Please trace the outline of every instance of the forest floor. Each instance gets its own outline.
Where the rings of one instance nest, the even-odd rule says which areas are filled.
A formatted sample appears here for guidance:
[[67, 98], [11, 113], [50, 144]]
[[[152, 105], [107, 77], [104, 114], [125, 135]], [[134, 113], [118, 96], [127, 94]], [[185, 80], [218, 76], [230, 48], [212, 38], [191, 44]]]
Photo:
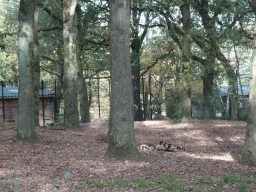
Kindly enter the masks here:
[[[32, 144], [16, 141], [15, 136], [17, 132], [13, 124], [0, 123], [0, 191], [14, 191], [18, 190], [27, 192], [78, 191], [134, 191], [208, 191], [256, 191], [256, 168], [244, 165], [239, 162], [246, 131], [246, 122], [214, 120], [202, 121], [196, 120], [192, 123], [171, 123], [167, 120], [135, 122], [135, 137], [137, 146], [147, 143], [158, 144], [161, 140], [185, 147], [186, 151], [168, 152], [155, 151], [148, 153], [140, 162], [122, 161], [107, 161], [103, 159], [108, 145], [106, 138], [109, 123], [105, 120], [97, 120], [90, 123], [82, 124], [82, 130], [70, 130], [38, 128], [37, 133], [41, 142]], [[63, 178], [66, 171], [72, 174], [67, 178]], [[12, 176], [6, 184], [5, 179], [8, 174]], [[19, 186], [17, 181], [12, 178], [18, 178]]]

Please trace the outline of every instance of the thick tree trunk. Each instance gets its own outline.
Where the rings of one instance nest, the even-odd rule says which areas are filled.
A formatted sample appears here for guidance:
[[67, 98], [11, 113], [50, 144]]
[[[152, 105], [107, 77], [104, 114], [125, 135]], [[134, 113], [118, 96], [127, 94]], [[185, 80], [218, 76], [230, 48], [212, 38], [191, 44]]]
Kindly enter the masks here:
[[130, 56], [130, 31], [129, 27], [130, 23], [130, 0], [109, 0], [110, 12], [110, 42], [111, 84], [110, 109], [109, 129], [108, 131], [109, 143], [107, 151], [105, 155], [106, 158], [127, 159], [135, 160], [139, 159], [141, 155], [138, 150], [136, 146], [134, 135], [134, 127], [133, 104], [132, 79], [131, 63]]
[[229, 80], [229, 93], [231, 97], [231, 120], [237, 120], [238, 116], [238, 98], [235, 87], [237, 84], [237, 78], [232, 66], [231, 65], [229, 60], [227, 60], [223, 53], [221, 51], [218, 41], [216, 37], [218, 36], [214, 26], [212, 24], [214, 23], [210, 17], [208, 11], [209, 10], [208, 6], [209, 0], [202, 0], [202, 6], [199, 12], [201, 14], [202, 18], [202, 22], [204, 26], [208, 36], [212, 44], [213, 48], [213, 52], [221, 63], [225, 69], [226, 72]]
[[18, 120], [18, 131], [17, 138], [20, 140], [24, 140], [28, 142], [37, 142], [36, 128], [39, 124], [38, 110], [39, 94], [39, 86], [40, 84], [39, 79], [40, 75], [39, 66], [38, 43], [38, 39], [36, 22], [37, 18], [35, 20], [37, 0], [33, 0], [29, 2], [22, 0], [20, 2], [19, 16], [18, 49], [19, 71], [19, 85]]
[[76, 9], [77, 17], [78, 17], [77, 30], [76, 36], [77, 48], [77, 53], [76, 51], [77, 57], [77, 66], [78, 82], [79, 100], [80, 106], [80, 110], [81, 122], [90, 122], [90, 109], [89, 105], [87, 87], [83, 74], [81, 60], [80, 55], [81, 55], [80, 51], [81, 43], [82, 26], [81, 15], [81, 7], [78, 5]]
[[[250, 86], [249, 106], [249, 117], [247, 123], [247, 129], [246, 133], [244, 146], [243, 148], [241, 157], [240, 162], [247, 165], [256, 167], [256, 88], [255, 90], [256, 84], [256, 40], [253, 52], [252, 59]], [[255, 34], [254, 39], [256, 38]]]
[[183, 121], [187, 121], [192, 118], [191, 117], [191, 79], [192, 81], [191, 73], [191, 69], [190, 56], [191, 58], [190, 50], [191, 42], [190, 44], [191, 37], [191, 33], [190, 14], [190, 1], [188, 0], [183, 0], [183, 4], [181, 7], [182, 18], [183, 24], [183, 29], [185, 34], [183, 36], [182, 56], [183, 68], [183, 90], [182, 113], [182, 117]]
[[64, 124], [67, 126], [71, 126], [75, 127], [79, 125], [79, 118], [77, 98], [77, 89], [78, 83], [77, 70], [77, 66], [76, 49], [77, 47], [74, 36], [74, 29], [76, 24], [75, 19], [75, 9], [77, 4], [77, 0], [63, 0], [63, 27], [64, 49], [64, 90]]
[[[205, 63], [205, 71], [203, 79], [203, 86], [204, 104], [204, 112], [206, 116], [207, 119], [213, 119], [215, 115], [214, 113], [213, 100], [213, 90], [214, 72], [214, 67], [215, 57], [211, 55], [208, 55], [206, 59], [207, 61], [207, 63]], [[211, 48], [210, 50], [210, 54], [212, 52]]]
[[[37, 4], [36, 5], [34, 16], [34, 63], [35, 61], [33, 68], [34, 74], [33, 72], [34, 80], [34, 87], [35, 91], [32, 93], [34, 93], [35, 103], [35, 112], [34, 112], [36, 119], [37, 126], [39, 126], [39, 97], [40, 79], [40, 67], [39, 50], [39, 44], [38, 31], [37, 33], [38, 27], [38, 13]], [[37, 3], [37, 1], [35, 2]]]
[[213, 73], [207, 73], [203, 78], [203, 87], [204, 103], [204, 113], [206, 114], [206, 118], [208, 119], [212, 119], [214, 116], [213, 99], [213, 93], [212, 91], [213, 87], [213, 83], [214, 77]]
[[63, 67], [64, 60], [63, 55], [60, 53], [64, 50], [60, 46], [59, 44], [57, 51], [58, 57], [62, 64], [58, 64], [58, 72], [59, 76], [57, 78], [56, 96], [57, 97], [56, 106], [57, 104], [56, 109], [57, 107], [55, 114], [55, 122], [58, 122], [59, 121], [60, 111], [61, 99], [63, 96], [63, 83], [64, 85], [63, 78], [63, 71], [64, 65]]

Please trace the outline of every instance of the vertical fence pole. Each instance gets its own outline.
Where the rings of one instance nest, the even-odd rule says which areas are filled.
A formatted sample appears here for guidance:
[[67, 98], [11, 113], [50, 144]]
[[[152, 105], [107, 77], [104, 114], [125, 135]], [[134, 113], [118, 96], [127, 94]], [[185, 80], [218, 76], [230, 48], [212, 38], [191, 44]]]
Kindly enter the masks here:
[[98, 103], [99, 115], [99, 119], [100, 117], [100, 101], [99, 88], [99, 77], [97, 77], [97, 81], [98, 95]]
[[237, 84], [237, 100], [238, 104], [237, 111], [237, 117], [239, 121], [240, 119], [240, 112], [239, 108], [240, 110], [239, 105], [239, 99], [238, 86], [238, 70], [236, 70]]
[[144, 85], [144, 77], [142, 74], [142, 86], [143, 92], [142, 90], [143, 94], [143, 109], [144, 115], [143, 120], [145, 121], [146, 116], [145, 105], [145, 98]]
[[152, 121], [152, 108], [151, 104], [152, 106], [151, 99], [151, 72], [149, 75], [149, 83], [150, 97], [150, 107], [151, 115], [150, 113], [151, 117], [150, 115]]
[[44, 97], [43, 93], [44, 89], [44, 84], [43, 80], [41, 80], [42, 92], [42, 105], [43, 119], [43, 126], [45, 126], [45, 120], [44, 107]]
[[5, 121], [5, 107], [4, 94], [4, 88], [3, 90], [4, 85], [4, 81], [2, 81], [2, 100], [3, 114], [3, 121]]
[[57, 114], [57, 95], [56, 97], [57, 92], [56, 91], [57, 87], [56, 83], [57, 83], [55, 78], [54, 92], [54, 122], [58, 119]]

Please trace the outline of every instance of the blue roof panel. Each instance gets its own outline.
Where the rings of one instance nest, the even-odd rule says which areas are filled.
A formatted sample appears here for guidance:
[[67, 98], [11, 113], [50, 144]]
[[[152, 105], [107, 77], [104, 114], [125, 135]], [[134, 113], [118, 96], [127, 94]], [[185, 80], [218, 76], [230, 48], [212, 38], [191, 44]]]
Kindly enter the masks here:
[[[18, 87], [3, 87], [4, 97], [7, 98], [18, 98]], [[43, 91], [43, 96], [48, 97], [52, 97], [55, 95], [53, 94], [52, 94], [46, 91]], [[2, 98], [2, 87], [0, 87], [0, 98]], [[42, 97], [42, 90], [39, 90], [39, 96]]]
[[[219, 86], [220, 95], [227, 95], [228, 91], [228, 86], [221, 86], [220, 88]], [[243, 86], [242, 88], [244, 96], [245, 95], [249, 95], [250, 94], [250, 90], [249, 86]], [[241, 89], [239, 85], [238, 90], [238, 95], [242, 95]], [[236, 89], [237, 91], [237, 88]]]

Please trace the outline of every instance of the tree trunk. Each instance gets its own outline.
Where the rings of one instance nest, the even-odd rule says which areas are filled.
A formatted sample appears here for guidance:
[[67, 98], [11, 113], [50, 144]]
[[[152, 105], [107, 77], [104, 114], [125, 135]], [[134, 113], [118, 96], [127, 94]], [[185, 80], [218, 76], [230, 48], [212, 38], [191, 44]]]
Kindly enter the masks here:
[[131, 57], [132, 66], [133, 84], [134, 106], [135, 104], [134, 111], [134, 120], [137, 121], [143, 121], [142, 109], [141, 107], [140, 88], [140, 54], [141, 44], [145, 36], [145, 31], [146, 33], [147, 29], [146, 27], [140, 39], [139, 34], [139, 28], [140, 16], [137, 7], [139, 2], [135, 2], [137, 3], [134, 3], [134, 8], [132, 12], [132, 35], [133, 39], [131, 45], [132, 52]]
[[105, 155], [106, 158], [138, 160], [141, 156], [136, 146], [134, 135], [134, 127], [133, 104], [132, 79], [131, 63], [130, 56], [130, 31], [129, 27], [130, 23], [130, 0], [109, 0], [110, 12], [110, 21], [109, 25], [110, 31], [110, 60], [111, 84], [110, 107], [110, 114], [108, 135], [109, 139], [109, 143], [107, 151]]
[[55, 122], [57, 122], [59, 121], [60, 111], [61, 100], [63, 96], [63, 83], [64, 85], [63, 78], [63, 71], [64, 65], [63, 67], [64, 61], [63, 54], [63, 46], [62, 44], [58, 44], [57, 52], [59, 61], [61, 61], [61, 65], [60, 63], [56, 64], [58, 65], [58, 72], [59, 76], [57, 76], [57, 80], [56, 95], [57, 99], [56, 108], [55, 118]]
[[[252, 60], [250, 86], [249, 106], [249, 115], [247, 123], [247, 127], [244, 145], [242, 152], [240, 162], [247, 165], [256, 167], [256, 136], [255, 138], [256, 132], [256, 88], [255, 90], [256, 84], [256, 41], [254, 40], [255, 42], [254, 50], [253, 51]], [[255, 40], [256, 36], [255, 34], [254, 38]]]
[[[250, 80], [250, 85], [249, 106], [249, 115], [247, 123], [247, 128], [246, 132], [244, 145], [241, 156], [240, 162], [247, 165], [256, 167], [256, 136], [255, 138], [256, 132], [256, 88], [255, 90], [256, 84], [256, 36], [254, 32], [254, 48], [252, 56], [252, 62]], [[256, 14], [256, 0], [251, 0], [250, 3], [253, 9], [255, 16]]]
[[[203, 108], [204, 106], [204, 112], [206, 116], [207, 119], [212, 119], [215, 117], [213, 103], [213, 90], [214, 72], [214, 67], [215, 57], [211, 55], [208, 55], [206, 59], [207, 61], [207, 63], [205, 63], [205, 71], [203, 79], [203, 87], [204, 103]], [[213, 50], [210, 49], [210, 53], [212, 53]]]
[[218, 36], [215, 28], [216, 27], [211, 24], [214, 23], [210, 17], [208, 11], [209, 10], [208, 6], [209, 0], [202, 0], [202, 6], [199, 12], [202, 17], [202, 22], [213, 47], [213, 54], [215, 54], [217, 58], [221, 63], [225, 69], [226, 72], [229, 80], [229, 93], [231, 97], [231, 120], [237, 120], [238, 118], [238, 98], [235, 87], [237, 84], [237, 77], [231, 65], [229, 60], [227, 60], [223, 53], [221, 51], [218, 41], [216, 37]]
[[75, 9], [77, 4], [77, 0], [63, 0], [63, 27], [64, 49], [64, 90], [64, 125], [69, 126], [77, 127], [79, 124], [79, 118], [77, 98], [77, 88], [78, 84], [77, 69], [77, 64], [76, 51], [77, 47], [74, 36], [74, 31], [76, 23], [75, 18]]
[[29, 3], [24, 0], [20, 0], [19, 18], [19, 23], [18, 42], [19, 40], [18, 49], [19, 71], [19, 89], [18, 112], [18, 130], [17, 139], [29, 142], [37, 142], [36, 128], [39, 124], [39, 119], [38, 114], [39, 108], [38, 104], [39, 100], [39, 87], [40, 83], [39, 80], [40, 74], [38, 48], [37, 22], [37, 18], [36, 11], [37, 0], [31, 0]]
[[76, 10], [76, 11], [78, 19], [77, 28], [76, 38], [77, 46], [77, 53], [76, 51], [77, 57], [77, 66], [78, 82], [79, 100], [80, 106], [80, 110], [81, 122], [90, 122], [90, 109], [89, 105], [87, 87], [83, 74], [81, 61], [80, 57], [81, 53], [80, 53], [82, 28], [81, 13], [81, 8], [78, 4]]
[[182, 18], [183, 24], [183, 29], [185, 34], [183, 36], [182, 56], [183, 68], [183, 90], [182, 113], [182, 117], [183, 121], [187, 121], [192, 118], [191, 117], [191, 79], [192, 81], [191, 74], [190, 51], [190, 47], [191, 33], [190, 14], [190, 0], [183, 0], [183, 4], [181, 7]]
[[[33, 69], [34, 71], [33, 75], [35, 80], [34, 82], [34, 86], [35, 90], [33, 93], [34, 93], [35, 103], [35, 111], [34, 113], [37, 119], [36, 120], [37, 125], [39, 128], [39, 97], [40, 79], [40, 67], [39, 50], [39, 44], [38, 31], [37, 33], [38, 27], [38, 13], [37, 4], [36, 5], [34, 16], [34, 61], [35, 61]], [[38, 3], [37, 1], [35, 2]]]
[[137, 53], [137, 51], [133, 49], [133, 45], [132, 48], [132, 65], [133, 83], [133, 87], [134, 103], [135, 107], [134, 108], [134, 120], [137, 121], [143, 121], [142, 109], [141, 106], [140, 89], [140, 61], [139, 50]]
[[206, 118], [209, 119], [213, 119], [214, 115], [213, 100], [213, 91], [212, 93], [213, 85], [213, 81], [214, 77], [213, 73], [207, 73], [203, 78], [203, 87], [204, 103], [204, 113], [206, 114]]

